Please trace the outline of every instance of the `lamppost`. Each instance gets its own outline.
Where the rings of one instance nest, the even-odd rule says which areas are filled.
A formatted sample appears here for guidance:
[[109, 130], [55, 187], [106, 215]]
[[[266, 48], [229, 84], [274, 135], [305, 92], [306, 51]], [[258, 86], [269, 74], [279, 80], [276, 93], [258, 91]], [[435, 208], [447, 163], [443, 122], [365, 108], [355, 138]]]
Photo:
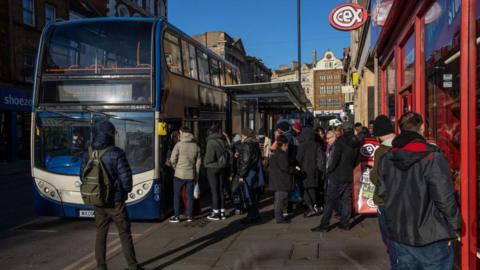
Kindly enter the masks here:
[[297, 62], [298, 60], [297, 70], [298, 74], [298, 78], [299, 84], [301, 81], [301, 21], [300, 17], [301, 13], [300, 14], [301, 4], [301, 0], [297, 0], [297, 43], [298, 57]]

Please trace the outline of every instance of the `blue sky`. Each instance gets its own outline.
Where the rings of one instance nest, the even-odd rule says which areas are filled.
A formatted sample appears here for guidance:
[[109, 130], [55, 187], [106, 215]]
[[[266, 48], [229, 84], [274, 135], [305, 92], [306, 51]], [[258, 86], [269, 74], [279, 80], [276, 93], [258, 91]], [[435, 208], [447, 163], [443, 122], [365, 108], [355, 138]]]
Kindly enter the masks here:
[[[241, 37], [248, 54], [262, 59], [269, 68], [277, 69], [280, 64], [288, 64], [297, 58], [297, 0], [170, 0], [168, 4], [169, 21], [188, 34], [198, 34], [210, 31], [224, 31], [233, 37]], [[337, 57], [342, 57], [342, 48], [350, 45], [350, 33], [333, 29], [328, 22], [328, 14], [335, 5], [347, 2], [346, 0], [301, 0], [302, 62], [312, 63], [312, 49], [317, 48], [317, 61], [326, 49], [332, 49]]]

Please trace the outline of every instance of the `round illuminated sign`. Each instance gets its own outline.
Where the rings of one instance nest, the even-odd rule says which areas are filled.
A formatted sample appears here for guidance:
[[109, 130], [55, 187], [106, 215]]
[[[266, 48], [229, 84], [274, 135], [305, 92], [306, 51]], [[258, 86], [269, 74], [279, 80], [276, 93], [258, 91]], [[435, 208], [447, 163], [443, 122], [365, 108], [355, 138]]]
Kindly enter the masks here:
[[368, 17], [368, 11], [361, 6], [355, 3], [346, 3], [337, 6], [330, 12], [329, 17], [329, 21], [332, 26], [333, 27], [339, 30], [348, 31], [356, 29], [362, 26], [366, 21]]

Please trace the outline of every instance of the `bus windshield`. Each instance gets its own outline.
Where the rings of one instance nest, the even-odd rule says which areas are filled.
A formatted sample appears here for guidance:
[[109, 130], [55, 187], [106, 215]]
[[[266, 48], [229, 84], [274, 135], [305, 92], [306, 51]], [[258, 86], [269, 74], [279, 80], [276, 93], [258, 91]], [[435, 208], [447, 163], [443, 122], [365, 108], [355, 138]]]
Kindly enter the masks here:
[[154, 140], [154, 117], [153, 112], [110, 112], [106, 113], [94, 112], [75, 113], [53, 112], [39, 112], [37, 115], [35, 141], [35, 166], [51, 172], [70, 175], [79, 175], [81, 163], [84, 156], [96, 133], [95, 127], [98, 122], [107, 119], [116, 127], [115, 146], [119, 147], [124, 150], [133, 173], [140, 173], [153, 169], [153, 164], [154, 150], [153, 146]]
[[151, 69], [152, 22], [138, 21], [87, 21], [77, 23], [53, 25], [48, 34], [45, 43], [46, 44], [43, 59], [43, 74], [111, 74], [140, 73], [149, 74]]

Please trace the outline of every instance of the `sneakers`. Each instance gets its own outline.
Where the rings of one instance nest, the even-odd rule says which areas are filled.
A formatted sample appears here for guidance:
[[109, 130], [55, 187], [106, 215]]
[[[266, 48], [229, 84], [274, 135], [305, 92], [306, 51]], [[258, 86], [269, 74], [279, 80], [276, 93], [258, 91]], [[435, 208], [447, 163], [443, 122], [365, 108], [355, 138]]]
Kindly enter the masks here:
[[225, 212], [220, 212], [220, 218], [221, 220], [225, 220], [226, 218]]
[[187, 222], [192, 222], [193, 221], [193, 217], [189, 216], [187, 218]]
[[207, 219], [214, 221], [217, 221], [221, 219], [220, 213], [218, 212], [211, 212], [207, 217]]
[[178, 216], [172, 216], [169, 220], [170, 223], [176, 223], [180, 222], [180, 220]]

